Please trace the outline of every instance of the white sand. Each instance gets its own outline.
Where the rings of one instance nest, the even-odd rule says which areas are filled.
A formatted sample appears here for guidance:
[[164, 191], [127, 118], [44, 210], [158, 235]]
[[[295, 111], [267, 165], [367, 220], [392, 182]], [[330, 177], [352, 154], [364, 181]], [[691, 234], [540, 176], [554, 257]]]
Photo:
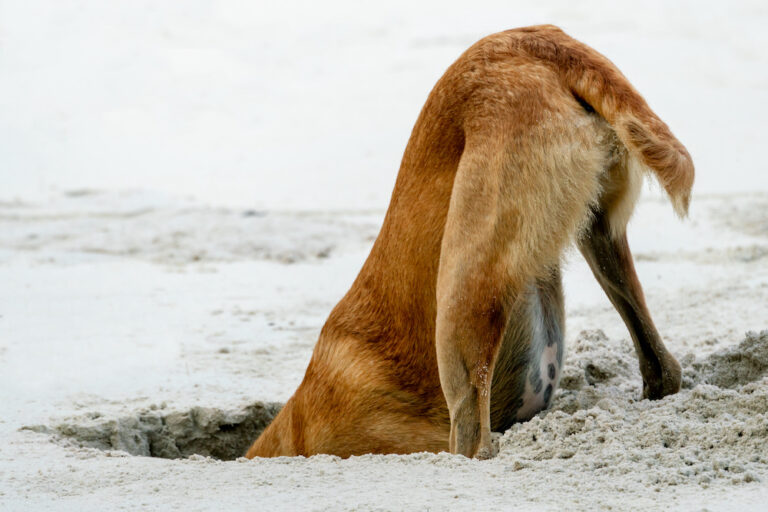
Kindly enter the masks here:
[[[585, 509], [765, 510], [768, 494], [768, 379], [768, 264], [768, 168], [763, 157], [763, 121], [768, 115], [768, 13], [763, 2], [650, 2], [638, 11], [629, 3], [536, 3], [488, 2], [471, 12], [457, 4], [397, 2], [368, 11], [344, 2], [289, 4], [274, 12], [252, 2], [112, 3], [4, 2], [0, 11], [0, 184], [0, 510], [218, 510], [222, 509], [389, 510], [562, 510]], [[299, 383], [323, 321], [356, 275], [377, 232], [410, 127], [431, 85], [463, 48], [487, 32], [537, 22], [555, 22], [613, 58], [693, 153], [698, 173], [690, 220], [680, 223], [654, 189], [645, 194], [628, 233], [650, 309], [664, 340], [684, 366], [684, 390], [660, 402], [640, 401], [640, 376], [628, 333], [577, 253], [566, 257], [567, 345], [565, 376], [551, 410], [499, 436], [500, 456], [483, 463], [443, 454], [220, 461], [199, 456], [178, 460], [133, 456], [109, 446], [138, 453], [150, 437], [140, 418], [169, 417], [183, 437], [242, 420], [237, 411], [258, 401], [284, 403]], [[61, 425], [81, 433], [78, 439], [54, 434]]]
[[[168, 414], [198, 406], [234, 411], [256, 400], [285, 401], [298, 384], [325, 316], [350, 282], [366, 253], [378, 214], [327, 214], [327, 226], [315, 225], [303, 215], [271, 214], [254, 217], [247, 211], [214, 209], [137, 194], [101, 194], [62, 198], [45, 206], [5, 205], [0, 210], [3, 339], [0, 345], [0, 431], [6, 441], [0, 447], [0, 505], [11, 510], [52, 507], [81, 510], [125, 507], [205, 509], [223, 507], [332, 508], [365, 510], [415, 508], [587, 508], [594, 506], [630, 509], [643, 505], [717, 509], [758, 508], [768, 496], [768, 379], [768, 333], [744, 335], [768, 327], [768, 222], [767, 195], [698, 198], [688, 227], [657, 231], [657, 226], [672, 219], [668, 206], [657, 199], [642, 202], [630, 234], [646, 246], [637, 248], [638, 270], [661, 333], [685, 367], [684, 391], [660, 402], [640, 401], [640, 378], [628, 333], [576, 254], [570, 254], [566, 282], [569, 330], [565, 374], [550, 411], [503, 434], [498, 458], [481, 463], [447, 455], [367, 456], [343, 461], [333, 457], [223, 462], [201, 457], [173, 461], [98, 450], [69, 439], [18, 429], [37, 425], [85, 428], [147, 413]], [[294, 235], [307, 230], [307, 244], [296, 244], [290, 264], [277, 258], [285, 242], [280, 230]], [[272, 249], [247, 254], [240, 244], [255, 232], [266, 233], [261, 244]], [[742, 231], [716, 220], [726, 207], [735, 218], [754, 218]], [[318, 254], [312, 235], [333, 249]], [[158, 219], [173, 219], [175, 235]], [[123, 232], [118, 244], [109, 234]]]

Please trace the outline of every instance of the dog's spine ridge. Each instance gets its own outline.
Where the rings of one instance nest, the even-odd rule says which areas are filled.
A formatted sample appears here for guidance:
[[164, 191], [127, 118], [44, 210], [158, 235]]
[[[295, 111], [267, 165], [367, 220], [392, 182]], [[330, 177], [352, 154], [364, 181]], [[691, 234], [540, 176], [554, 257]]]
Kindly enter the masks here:
[[610, 60], [591, 48], [571, 38], [554, 26], [544, 26], [520, 41], [526, 52], [553, 65], [565, 84], [577, 98], [586, 102], [610, 124], [630, 153], [652, 171], [668, 194], [677, 213], [682, 217], [687, 215], [694, 178], [694, 165], [688, 152], [681, 142], [673, 135], [669, 128], [650, 108], [643, 98]]

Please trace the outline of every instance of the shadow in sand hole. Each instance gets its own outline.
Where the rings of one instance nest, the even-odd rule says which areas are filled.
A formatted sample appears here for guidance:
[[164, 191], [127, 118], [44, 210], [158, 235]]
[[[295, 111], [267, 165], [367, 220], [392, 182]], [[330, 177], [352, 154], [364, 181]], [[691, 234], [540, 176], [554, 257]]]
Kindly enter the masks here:
[[175, 459], [197, 454], [223, 460], [233, 460], [244, 455], [250, 445], [266, 427], [280, 410], [282, 404], [257, 402], [239, 410], [227, 411], [214, 408], [195, 407], [185, 412], [173, 412], [165, 414], [150, 410], [117, 419], [107, 419], [96, 413], [77, 419], [77, 423], [71, 422], [50, 426], [40, 425], [23, 427], [23, 429], [51, 435], [59, 439], [68, 440], [81, 446], [107, 450], [121, 450], [133, 455]]

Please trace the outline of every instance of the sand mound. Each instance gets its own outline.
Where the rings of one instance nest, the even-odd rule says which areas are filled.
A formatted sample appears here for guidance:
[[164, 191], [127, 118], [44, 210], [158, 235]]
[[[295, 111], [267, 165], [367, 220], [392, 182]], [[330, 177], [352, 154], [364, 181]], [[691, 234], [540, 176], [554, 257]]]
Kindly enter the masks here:
[[675, 485], [692, 481], [705, 485], [717, 478], [730, 478], [734, 483], [755, 481], [768, 462], [768, 388], [765, 375], [768, 364], [768, 330], [759, 334], [749, 333], [738, 346], [720, 351], [700, 360], [691, 355], [683, 359], [688, 389], [659, 401], [640, 400], [641, 384], [637, 363], [627, 346], [608, 340], [601, 331], [583, 332], [567, 355], [562, 388], [558, 393], [551, 409], [526, 423], [515, 425], [500, 438], [500, 457], [510, 459], [516, 468], [544, 465], [557, 459], [571, 459], [566, 467], [571, 472], [587, 471], [610, 475], [637, 473], [637, 478], [647, 485]]
[[690, 366], [686, 365], [685, 380], [684, 384], [689, 387], [699, 383], [711, 384], [721, 388], [735, 388], [760, 379], [768, 373], [768, 343], [766, 339], [768, 332], [759, 333], [748, 333], [743, 341], [737, 347], [729, 347], [714, 354], [701, 361], [691, 361]]
[[106, 451], [117, 450], [134, 455], [176, 459], [196, 454], [224, 460], [232, 460], [242, 456], [253, 441], [269, 423], [281, 408], [281, 404], [266, 404], [258, 402], [236, 411], [224, 411], [212, 408], [194, 407], [188, 411], [163, 414], [155, 410], [140, 411], [137, 415], [108, 420], [96, 413], [51, 427], [43, 426], [31, 426], [24, 429], [55, 435], [57, 439], [83, 447], [95, 448]]

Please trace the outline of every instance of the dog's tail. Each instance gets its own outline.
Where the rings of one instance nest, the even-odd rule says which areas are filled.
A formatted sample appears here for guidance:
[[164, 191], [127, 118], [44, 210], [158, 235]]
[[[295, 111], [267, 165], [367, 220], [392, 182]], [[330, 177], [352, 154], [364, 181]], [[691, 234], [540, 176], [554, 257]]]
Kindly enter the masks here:
[[570, 37], [558, 28], [550, 25], [525, 29], [525, 36], [519, 39], [521, 49], [530, 55], [553, 65], [566, 86], [580, 102], [587, 104], [604, 118], [614, 129], [620, 139], [632, 155], [652, 171], [668, 194], [677, 213], [682, 217], [687, 214], [694, 177], [694, 165], [687, 150], [611, 61], [593, 49]]

